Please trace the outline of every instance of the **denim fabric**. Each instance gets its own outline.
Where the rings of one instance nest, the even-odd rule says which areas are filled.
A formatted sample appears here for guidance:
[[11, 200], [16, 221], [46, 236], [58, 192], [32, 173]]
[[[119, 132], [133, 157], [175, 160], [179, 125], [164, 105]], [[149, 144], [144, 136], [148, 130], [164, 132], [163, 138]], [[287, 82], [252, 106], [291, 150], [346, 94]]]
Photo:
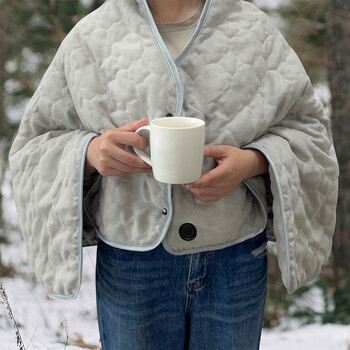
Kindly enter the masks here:
[[266, 294], [267, 276], [266, 235], [263, 233], [251, 239], [224, 249], [180, 256], [171, 255], [160, 245], [153, 250], [146, 252], [133, 252], [115, 248], [99, 240], [97, 251], [96, 278], [96, 291], [98, 322], [103, 350], [230, 350], [255, 350], [259, 348]]

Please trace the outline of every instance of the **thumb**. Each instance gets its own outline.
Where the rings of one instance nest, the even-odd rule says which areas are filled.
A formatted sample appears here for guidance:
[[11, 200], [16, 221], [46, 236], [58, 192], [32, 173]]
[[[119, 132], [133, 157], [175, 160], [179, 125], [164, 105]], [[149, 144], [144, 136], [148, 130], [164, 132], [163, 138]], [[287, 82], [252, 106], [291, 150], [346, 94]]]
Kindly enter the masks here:
[[148, 124], [148, 119], [149, 118], [145, 117], [144, 118], [137, 120], [131, 122], [123, 126], [118, 128], [120, 130], [134, 132], [139, 128]]
[[204, 156], [206, 157], [221, 158], [225, 156], [226, 154], [226, 150], [224, 146], [205, 146], [204, 151]]

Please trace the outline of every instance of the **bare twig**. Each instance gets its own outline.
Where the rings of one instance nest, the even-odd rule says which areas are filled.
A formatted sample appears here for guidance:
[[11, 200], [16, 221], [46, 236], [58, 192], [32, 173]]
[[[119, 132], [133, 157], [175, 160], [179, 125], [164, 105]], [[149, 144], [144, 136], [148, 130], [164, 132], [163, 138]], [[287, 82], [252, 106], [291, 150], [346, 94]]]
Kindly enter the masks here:
[[12, 310], [9, 303], [7, 294], [5, 289], [2, 283], [0, 281], [0, 293], [1, 303], [4, 304], [8, 311], [8, 317], [13, 323], [14, 329], [15, 327], [15, 332], [17, 344], [20, 350], [25, 350], [25, 348], [19, 329], [16, 321], [13, 315]]
[[97, 346], [92, 344], [87, 344], [83, 339], [82, 335], [78, 333], [74, 333], [75, 338], [71, 339], [71, 345], [79, 346], [80, 348], [96, 350]]
[[69, 335], [68, 324], [66, 319], [65, 319], [61, 322], [61, 326], [63, 326], [65, 331], [66, 337], [65, 345], [64, 350], [66, 349], [69, 339]]

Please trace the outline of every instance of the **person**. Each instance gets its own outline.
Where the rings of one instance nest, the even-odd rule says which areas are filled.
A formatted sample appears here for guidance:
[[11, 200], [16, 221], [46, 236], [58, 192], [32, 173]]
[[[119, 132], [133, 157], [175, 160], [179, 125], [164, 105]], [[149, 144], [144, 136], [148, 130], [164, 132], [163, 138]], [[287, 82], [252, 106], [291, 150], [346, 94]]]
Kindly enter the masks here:
[[[259, 349], [267, 287], [267, 240], [276, 241], [278, 257], [284, 283], [289, 293], [316, 277], [329, 256], [334, 229], [337, 194], [338, 165], [333, 147], [329, 121], [315, 95], [309, 78], [297, 56], [268, 17], [253, 4], [239, 0], [136, 0], [125, 2], [107, 0], [103, 5], [80, 21], [64, 39], [27, 108], [10, 152], [10, 164], [16, 203], [29, 261], [51, 298], [70, 300], [76, 298], [80, 289], [83, 246], [97, 245], [96, 276], [96, 302], [102, 349], [144, 350], [149, 349], [233, 349], [250, 350]], [[154, 179], [151, 167], [134, 154], [131, 147], [146, 148], [147, 140], [134, 132], [154, 118], [176, 116], [201, 118], [206, 123], [206, 142], [202, 177], [194, 183], [179, 185], [161, 184]]]

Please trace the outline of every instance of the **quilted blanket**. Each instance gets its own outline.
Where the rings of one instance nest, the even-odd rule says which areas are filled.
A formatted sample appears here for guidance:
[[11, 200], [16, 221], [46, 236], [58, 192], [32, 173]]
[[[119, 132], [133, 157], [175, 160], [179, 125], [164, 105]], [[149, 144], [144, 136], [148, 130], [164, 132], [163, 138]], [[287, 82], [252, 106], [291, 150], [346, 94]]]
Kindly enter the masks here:
[[[140, 251], [151, 250], [161, 243], [171, 254], [183, 254], [223, 248], [254, 236], [266, 229], [269, 238], [276, 241], [278, 258], [284, 284], [290, 293], [319, 274], [322, 266], [329, 257], [334, 229], [337, 194], [338, 168], [330, 130], [330, 122], [324, 114], [321, 103], [316, 99], [310, 80], [298, 57], [265, 13], [252, 4], [241, 0], [207, 0], [194, 34], [176, 60], [172, 59], [157, 29], [146, 0], [121, 1], [107, 0], [101, 7], [78, 22], [63, 41], [28, 105], [10, 152], [10, 165], [17, 208], [29, 262], [50, 296], [54, 298], [75, 299], [80, 289], [83, 247], [96, 244], [98, 237], [118, 248]], [[206, 122], [206, 144], [259, 149], [269, 161], [269, 177], [258, 176], [244, 181], [228, 195], [215, 202], [206, 203], [195, 199], [184, 185], [165, 185], [157, 182], [151, 174], [135, 174], [123, 177], [104, 177], [98, 174], [84, 183], [84, 164], [87, 147], [91, 139], [112, 128], [119, 127], [146, 115], [150, 120], [170, 114], [199, 118]], [[184, 222], [196, 226], [197, 236], [192, 240], [182, 240], [178, 230]], [[206, 158], [204, 164], [205, 173], [216, 165], [214, 159]]]

